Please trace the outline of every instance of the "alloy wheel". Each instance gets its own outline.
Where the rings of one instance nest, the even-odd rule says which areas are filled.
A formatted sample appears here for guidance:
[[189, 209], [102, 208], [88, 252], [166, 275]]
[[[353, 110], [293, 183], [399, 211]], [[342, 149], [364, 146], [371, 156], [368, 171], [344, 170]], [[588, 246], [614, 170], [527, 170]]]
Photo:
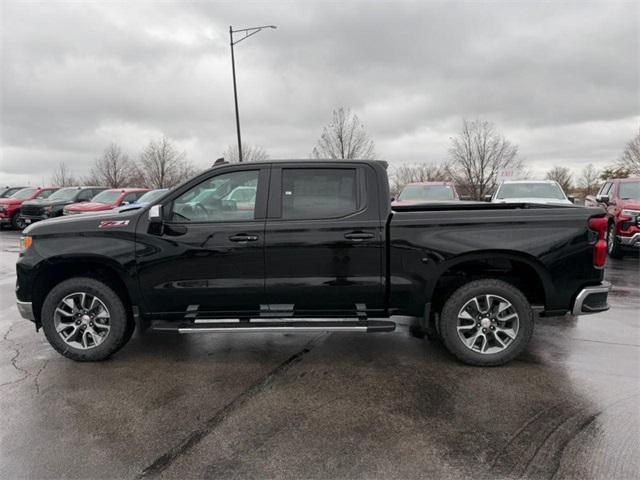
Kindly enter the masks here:
[[64, 297], [57, 306], [54, 315], [54, 322], [55, 330], [65, 343], [74, 348], [84, 350], [94, 348], [100, 345], [108, 335], [110, 330], [110, 314], [106, 306], [97, 296], [84, 292], [75, 292]]
[[458, 313], [457, 330], [459, 338], [468, 349], [481, 354], [494, 354], [505, 350], [517, 338], [519, 327], [519, 316], [513, 304], [501, 296], [491, 294], [477, 295], [465, 303]]

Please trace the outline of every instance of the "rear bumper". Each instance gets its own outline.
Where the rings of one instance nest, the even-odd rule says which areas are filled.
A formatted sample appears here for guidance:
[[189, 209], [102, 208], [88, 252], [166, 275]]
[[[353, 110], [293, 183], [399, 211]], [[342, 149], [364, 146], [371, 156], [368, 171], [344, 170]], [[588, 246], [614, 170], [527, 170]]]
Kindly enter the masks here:
[[35, 322], [35, 315], [34, 315], [32, 302], [24, 302], [17, 300], [16, 302], [18, 310], [21, 316], [25, 319]]
[[640, 247], [640, 232], [630, 236], [622, 236], [618, 235], [617, 238], [621, 245], [625, 247]]
[[599, 285], [586, 287], [581, 290], [578, 294], [573, 305], [572, 314], [576, 316], [601, 312], [609, 309], [608, 301], [608, 294], [611, 288], [611, 283], [604, 281]]

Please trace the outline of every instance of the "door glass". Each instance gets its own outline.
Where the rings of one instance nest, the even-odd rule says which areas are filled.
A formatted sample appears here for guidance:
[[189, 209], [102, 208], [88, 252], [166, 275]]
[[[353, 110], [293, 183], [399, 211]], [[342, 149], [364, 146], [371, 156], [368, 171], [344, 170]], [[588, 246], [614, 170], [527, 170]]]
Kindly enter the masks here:
[[253, 220], [255, 211], [255, 201], [259, 174], [259, 170], [244, 170], [219, 175], [206, 180], [184, 193], [173, 202], [173, 208], [170, 221], [179, 222], [209, 222]]
[[355, 169], [342, 168], [336, 169], [282, 169], [282, 219], [308, 219], [339, 218], [355, 212], [359, 209], [358, 200], [358, 193]]
[[94, 195], [94, 191], [92, 190], [83, 190], [78, 196], [78, 201], [89, 201]]

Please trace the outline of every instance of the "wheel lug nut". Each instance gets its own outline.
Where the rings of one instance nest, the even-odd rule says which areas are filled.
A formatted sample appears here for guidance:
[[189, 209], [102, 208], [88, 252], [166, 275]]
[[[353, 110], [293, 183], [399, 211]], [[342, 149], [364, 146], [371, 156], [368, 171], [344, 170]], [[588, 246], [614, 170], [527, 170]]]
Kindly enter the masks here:
[[488, 331], [486, 330], [488, 329], [484, 328], [481, 330], [485, 333]]

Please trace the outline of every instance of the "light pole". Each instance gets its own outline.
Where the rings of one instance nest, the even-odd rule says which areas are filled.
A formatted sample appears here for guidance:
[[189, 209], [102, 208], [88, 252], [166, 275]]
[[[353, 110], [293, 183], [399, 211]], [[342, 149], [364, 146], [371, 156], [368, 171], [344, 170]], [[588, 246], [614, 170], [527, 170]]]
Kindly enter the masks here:
[[[242, 41], [266, 28], [276, 29], [278, 27], [271, 25], [267, 25], [263, 26], [243, 29], [233, 30], [232, 26], [229, 27], [232, 68], [233, 77], [234, 99], [235, 105], [236, 127], [237, 132], [238, 150], [239, 162], [243, 162], [240, 127], [237, 90], [235, 69], [234, 46]], [[244, 36], [234, 42], [233, 34], [235, 33], [244, 33]]]

